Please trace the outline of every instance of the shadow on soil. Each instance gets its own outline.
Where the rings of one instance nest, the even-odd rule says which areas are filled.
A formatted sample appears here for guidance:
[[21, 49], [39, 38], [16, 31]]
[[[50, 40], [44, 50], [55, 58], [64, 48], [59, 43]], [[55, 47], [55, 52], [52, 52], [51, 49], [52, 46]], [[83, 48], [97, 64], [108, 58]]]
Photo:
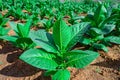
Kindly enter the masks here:
[[10, 43], [8, 42], [4, 42], [0, 41], [0, 48], [1, 46], [0, 50], [0, 54], [6, 54], [10, 52], [12, 52], [16, 50], [20, 50], [14, 46]]
[[7, 66], [1, 70], [0, 69], [0, 74], [7, 76], [16, 77], [25, 77], [34, 75], [39, 72], [41, 72], [41, 74], [35, 79], [33, 80], [50, 80], [50, 77], [44, 77], [43, 73], [44, 71], [33, 67], [25, 63], [20, 60], [17, 59], [17, 60], [12, 63], [12, 64]]
[[15, 60], [17, 61], [12, 64], [8, 66], [7, 66], [1, 70], [0, 69], [0, 74], [7, 76], [18, 77], [25, 77], [34, 75], [39, 72], [41, 72], [41, 75], [38, 75], [40, 76], [33, 80], [50, 80], [50, 77], [44, 77], [43, 73], [44, 71], [33, 67], [19, 60]]
[[106, 61], [101, 62], [93, 64], [93, 65], [98, 66], [109, 68], [111, 68], [119, 71], [120, 69], [120, 59], [116, 60], [107, 59]]
[[[2, 66], [6, 66], [1, 70], [0, 69], [0, 74], [7, 76], [16, 77], [26, 77], [34, 75], [39, 76], [35, 79], [33, 80], [51, 80], [50, 77], [44, 77], [43, 73], [44, 71], [33, 67], [27, 64], [20, 60], [19, 61], [19, 57], [23, 51], [17, 48], [16, 48], [9, 43], [4, 43], [4, 44], [0, 44], [1, 45], [2, 45], [2, 48], [0, 50], [0, 54], [3, 54], [7, 56], [6, 59], [6, 60], [9, 65], [7, 66], [3, 64]], [[40, 72], [42, 74], [36, 75], [36, 73], [38, 73]]]

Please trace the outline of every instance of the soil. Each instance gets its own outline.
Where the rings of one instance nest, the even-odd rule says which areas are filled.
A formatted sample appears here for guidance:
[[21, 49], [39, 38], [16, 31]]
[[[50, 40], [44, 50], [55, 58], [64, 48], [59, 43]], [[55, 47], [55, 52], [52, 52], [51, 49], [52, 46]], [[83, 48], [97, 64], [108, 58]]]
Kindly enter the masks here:
[[[27, 64], [20, 60], [19, 61], [19, 57], [23, 51], [15, 47], [10, 43], [6, 42], [0, 42], [0, 80], [51, 80], [50, 77], [44, 77], [43, 73], [44, 71], [33, 67]], [[71, 79], [69, 80], [120, 80], [120, 47], [115, 45], [113, 47], [109, 48], [109, 52], [107, 53], [105, 53], [101, 51], [98, 52], [101, 54], [94, 62], [93, 61], [90, 65], [83, 69], [68, 68], [69, 71], [70, 69], [71, 75]]]
[[[0, 80], [51, 80], [50, 77], [46, 77], [43, 75], [44, 71], [33, 67], [24, 62], [19, 59], [19, 57], [22, 53], [23, 51], [18, 48], [17, 48], [10, 43], [9, 42], [1, 41], [0, 44]], [[88, 66], [86, 68], [82, 69], [68, 68], [68, 69], [71, 73], [71, 79], [69, 80], [120, 80], [120, 46], [118, 46], [114, 45], [113, 47], [109, 47], [109, 52], [107, 53], [105, 53], [99, 50], [100, 56]], [[9, 35], [14, 35], [14, 32], [11, 30], [9, 33]], [[76, 49], [84, 49], [84, 47], [75, 46], [78, 48]], [[9, 24], [6, 25], [9, 26]]]

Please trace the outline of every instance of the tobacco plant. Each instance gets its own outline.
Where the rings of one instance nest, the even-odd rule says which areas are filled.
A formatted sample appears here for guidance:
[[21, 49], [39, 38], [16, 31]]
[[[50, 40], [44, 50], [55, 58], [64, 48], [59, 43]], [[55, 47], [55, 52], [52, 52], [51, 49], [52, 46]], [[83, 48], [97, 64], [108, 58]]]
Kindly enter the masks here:
[[53, 25], [54, 23], [54, 18], [52, 18], [48, 20], [46, 19], [41, 20], [41, 21], [43, 24], [47, 32], [48, 31], [49, 31]]
[[53, 27], [53, 34], [51, 34], [47, 32], [44, 30], [32, 31], [30, 35], [31, 35], [31, 39], [35, 42], [37, 46], [40, 46], [40, 48], [30, 49], [24, 52], [20, 57], [20, 59], [29, 64], [35, 67], [46, 70], [45, 75], [47, 76], [51, 76], [52, 78], [52, 80], [70, 80], [70, 73], [67, 69], [68, 67], [83, 68], [89, 64], [98, 57], [99, 54], [96, 52], [95, 52], [88, 50], [82, 51], [84, 50], [72, 50], [72, 47], [76, 44], [86, 31], [88, 28], [89, 23], [85, 22], [69, 27], [64, 21], [60, 19], [61, 20], [56, 21]]
[[7, 35], [10, 29], [11, 28], [6, 28], [6, 24], [9, 20], [9, 19], [4, 17], [4, 15], [3, 17], [1, 13], [0, 15], [0, 36], [2, 36]]
[[15, 33], [15, 35], [10, 35], [12, 36], [8, 35], [2, 36], [1, 38], [10, 42], [14, 44], [15, 46], [20, 48], [24, 50], [27, 49], [34, 47], [35, 44], [33, 42], [30, 38], [29, 36], [31, 23], [31, 20], [30, 20], [25, 24], [19, 23], [17, 24], [13, 22], [10, 22], [10, 24], [12, 28]]
[[38, 25], [39, 21], [40, 23], [40, 18], [39, 13], [40, 15], [40, 9], [36, 9], [32, 11], [32, 15], [30, 16], [32, 19], [32, 25], [34, 26]]
[[82, 41], [80, 39], [80, 43], [87, 45], [91, 46], [90, 47], [90, 49], [95, 49], [93, 48], [100, 49], [101, 49], [107, 52], [108, 50], [106, 46], [112, 45], [110, 43], [120, 44], [120, 37], [119, 37], [112, 35], [111, 37], [110, 33], [115, 29], [115, 24], [117, 15], [111, 15], [112, 11], [111, 13], [112, 10], [107, 10], [107, 9], [104, 4], [100, 4], [96, 10], [96, 11], [93, 16], [92, 14], [87, 16], [84, 20], [84, 21], [88, 21], [91, 22], [91, 27], [89, 31], [87, 32], [86, 37], [84, 37]]
[[116, 20], [116, 28], [112, 34], [117, 35], [115, 36], [120, 36], [119, 32], [120, 34], [120, 8], [116, 8], [114, 9], [113, 10], [112, 15], [117, 15]]
[[29, 17], [27, 13], [24, 13], [21, 7], [10, 6], [8, 10], [8, 14], [7, 12], [6, 16], [10, 16], [14, 17], [15, 20], [19, 20], [20, 18], [20, 20], [25, 19], [28, 17]]
[[83, 18], [83, 16], [77, 16], [72, 10], [69, 15], [70, 15], [70, 20], [69, 18], [68, 22], [73, 25], [74, 24], [80, 23], [78, 22], [82, 19], [80, 18]]

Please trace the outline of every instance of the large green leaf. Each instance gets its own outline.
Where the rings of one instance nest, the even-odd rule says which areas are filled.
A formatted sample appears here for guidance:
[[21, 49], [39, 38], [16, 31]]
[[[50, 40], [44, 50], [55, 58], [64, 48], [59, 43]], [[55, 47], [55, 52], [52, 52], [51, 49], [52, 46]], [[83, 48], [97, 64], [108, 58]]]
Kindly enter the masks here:
[[89, 23], [90, 22], [82, 22], [82, 23], [74, 25], [70, 27], [71, 29], [71, 38], [68, 45], [67, 44], [67, 49], [71, 49], [78, 41], [79, 43], [79, 41], [82, 37], [84, 33], [88, 30], [89, 26], [88, 27]]
[[105, 41], [117, 44], [120, 44], [120, 37], [114, 36], [110, 36], [103, 39], [105, 40]]
[[115, 25], [113, 24], [108, 24], [104, 25], [104, 26], [101, 31], [102, 34], [108, 34], [115, 29]]
[[23, 30], [25, 38], [26, 37], [28, 37], [30, 31], [31, 23], [32, 25], [32, 20], [30, 18], [24, 26], [24, 30]]
[[11, 36], [5, 35], [6, 36], [1, 36], [0, 38], [11, 42], [14, 43], [16, 43], [16, 40], [19, 38], [15, 36]]
[[57, 53], [57, 49], [55, 45], [53, 40], [52, 35], [46, 32], [44, 31], [46, 30], [40, 30], [36, 31], [32, 31], [30, 32], [30, 36], [34, 43], [36, 43], [36, 45], [41, 47], [45, 50], [49, 52]]
[[19, 23], [18, 22], [17, 27], [18, 32], [15, 32], [21, 37], [25, 37], [24, 32], [25, 34], [24, 30], [25, 31], [24, 27], [25, 29], [24, 24], [20, 23]]
[[95, 43], [91, 46], [94, 47], [96, 49], [105, 50], [103, 51], [108, 52], [108, 49], [105, 45], [101, 44]]
[[10, 28], [7, 28], [0, 26], [0, 36], [2, 36], [7, 35], [10, 30]]
[[89, 64], [99, 56], [100, 55], [96, 52], [90, 51], [89, 50], [85, 51], [77, 50], [73, 50], [73, 51], [66, 53], [68, 54], [67, 59], [68, 57], [68, 62], [65, 64], [68, 66], [79, 68], [83, 68]]
[[87, 38], [84, 38], [79, 41], [79, 42], [85, 45], [87, 45], [91, 44], [92, 40]]
[[113, 14], [115, 15], [111, 15], [111, 16], [107, 18], [99, 24], [99, 28], [103, 28], [105, 24], [106, 24], [112, 21], [112, 26], [115, 20], [118, 16], [118, 14]]
[[52, 76], [52, 80], [70, 80], [70, 72], [67, 70], [59, 70]]
[[57, 47], [61, 50], [65, 50], [65, 49], [67, 46], [70, 40], [71, 36], [70, 26], [69, 28], [68, 26], [63, 20], [59, 20], [57, 21], [56, 21], [53, 27], [53, 37]]
[[104, 35], [109, 33], [113, 30], [115, 29], [115, 25], [111, 24], [108, 24], [104, 25], [105, 26], [101, 29], [97, 28], [91, 28], [90, 31], [91, 29], [91, 34], [97, 36], [95, 35], [100, 35], [100, 34]]
[[93, 37], [100, 36], [102, 33], [101, 29], [97, 28], [91, 28], [89, 33], [91, 34], [89, 35]]
[[17, 25], [15, 22], [9, 22], [10, 26], [10, 28], [11, 26], [13, 30], [17, 33], [18, 32]]
[[33, 66], [39, 68], [48, 70], [52, 70], [57, 69], [55, 68], [59, 65], [52, 59], [55, 58], [55, 56], [51, 54], [48, 54], [50, 53], [43, 51], [45, 50], [39, 49], [40, 50], [36, 49], [32, 49], [25, 51], [20, 57], [20, 59]]
[[55, 45], [53, 38], [53, 36], [49, 33], [47, 32], [43, 29], [39, 30], [36, 31], [32, 30], [30, 31], [30, 35], [29, 35], [33, 41], [35, 39], [40, 39], [44, 41], [48, 42]]

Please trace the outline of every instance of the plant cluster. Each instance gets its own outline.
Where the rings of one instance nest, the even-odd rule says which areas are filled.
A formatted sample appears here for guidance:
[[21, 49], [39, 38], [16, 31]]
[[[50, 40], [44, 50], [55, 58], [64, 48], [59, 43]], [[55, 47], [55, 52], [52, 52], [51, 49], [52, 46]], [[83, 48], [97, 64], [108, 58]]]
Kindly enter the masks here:
[[110, 45], [110, 43], [120, 44], [120, 37], [113, 34], [114, 33], [112, 32], [117, 33], [115, 29], [118, 29], [116, 28], [120, 27], [118, 23], [119, 19], [118, 20], [119, 16], [119, 13], [114, 13], [113, 15], [114, 10], [113, 12], [111, 8], [110, 10], [109, 6], [106, 7], [106, 4], [102, 4], [101, 2], [98, 7], [94, 13], [95, 14], [88, 14], [83, 20], [83, 22], [87, 22], [85, 21], [91, 22], [91, 26], [88, 32], [87, 32], [85, 37], [79, 42], [85, 45], [89, 45], [90, 47], [90, 49], [94, 49], [94, 48], [103, 50], [107, 52], [108, 52], [108, 50], [106, 46]]
[[10, 29], [11, 28], [7, 28], [6, 25], [6, 23], [10, 20], [7, 18], [5, 18], [5, 15], [4, 17], [1, 13], [0, 16], [0, 36], [2, 36], [7, 35]]
[[[74, 2], [66, 1], [63, 3], [59, 2], [59, 0], [51, 0], [53, 1], [47, 0], [14, 0], [0, 0], [0, 7], [1, 11], [8, 10], [6, 14], [0, 14], [0, 38], [1, 40], [5, 40], [10, 42], [17, 47], [25, 51], [21, 54], [20, 59], [29, 64], [37, 68], [43, 69], [47, 72], [45, 72], [45, 76], [51, 76], [52, 80], [70, 80], [70, 73], [67, 69], [68, 67], [83, 68], [88, 65], [99, 56], [98, 49], [108, 52], [107, 46], [112, 46], [112, 44], [120, 44], [120, 11], [120, 5], [116, 6], [111, 6], [111, 3], [103, 2], [105, 3], [98, 2], [94, 2], [91, 0], [86, 0], [82, 2]], [[74, 46], [79, 43], [81, 46], [87, 47], [86, 50], [73, 49]], [[15, 33], [12, 35], [8, 35], [8, 34], [11, 29]], [[10, 26], [8, 29], [6, 26], [6, 25], [8, 21]], [[33, 26], [37, 28], [37, 30], [33, 30]], [[15, 22], [15, 20], [21, 21], [19, 23]], [[10, 17], [11, 16], [15, 19], [11, 19]], [[42, 29], [40, 28], [43, 27]]]

